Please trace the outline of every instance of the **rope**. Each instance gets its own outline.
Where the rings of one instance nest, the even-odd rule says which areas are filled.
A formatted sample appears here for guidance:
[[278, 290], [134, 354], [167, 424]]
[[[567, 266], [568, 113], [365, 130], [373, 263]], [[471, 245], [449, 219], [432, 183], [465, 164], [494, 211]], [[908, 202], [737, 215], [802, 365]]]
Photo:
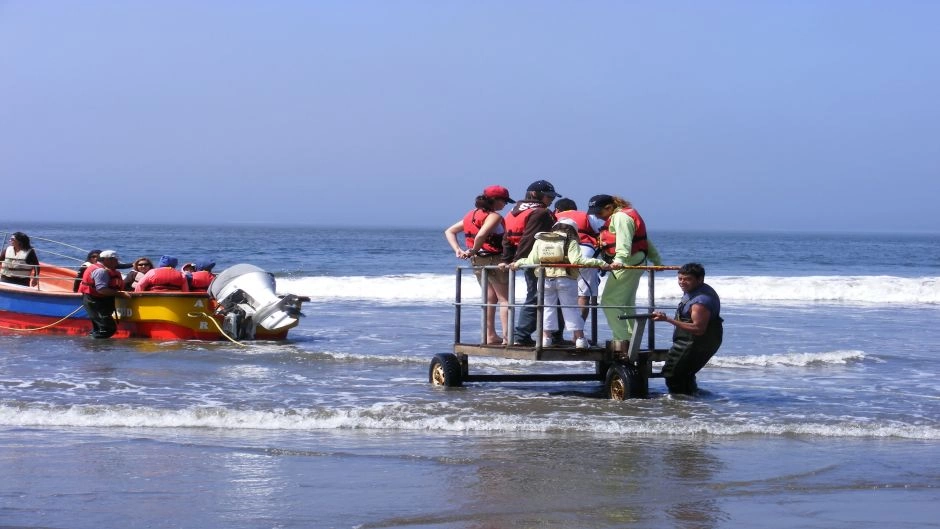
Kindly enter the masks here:
[[221, 334], [224, 337], [234, 344], [245, 347], [250, 347], [250, 345], [236, 340], [229, 336], [225, 332], [218, 323], [216, 319], [211, 317], [207, 313], [203, 312], [191, 312], [186, 315], [192, 317], [203, 317], [208, 320], [212, 322], [213, 324]]
[[0, 326], [0, 329], [22, 332], [30, 332], [42, 330], [57, 325], [62, 322], [69, 318], [84, 308], [81, 305], [69, 314], [57, 321], [48, 325], [36, 328], [27, 329], [23, 328], [14, 328], [10, 327]]

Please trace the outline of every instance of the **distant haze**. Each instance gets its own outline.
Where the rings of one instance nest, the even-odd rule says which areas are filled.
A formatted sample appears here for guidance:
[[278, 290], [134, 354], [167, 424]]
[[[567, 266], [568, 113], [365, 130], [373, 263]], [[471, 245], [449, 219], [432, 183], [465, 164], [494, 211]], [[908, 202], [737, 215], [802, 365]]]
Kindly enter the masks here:
[[248, 222], [444, 228], [461, 217], [486, 185], [503, 184], [517, 200], [534, 179], [547, 179], [584, 209], [590, 195], [609, 192], [632, 200], [652, 229], [940, 232], [936, 201], [940, 193], [940, 2], [908, 1], [753, 2], [493, 1], [323, 1], [309, 2], [137, 1], [0, 2], [0, 221], [13, 230], [18, 222], [99, 220], [120, 223]]

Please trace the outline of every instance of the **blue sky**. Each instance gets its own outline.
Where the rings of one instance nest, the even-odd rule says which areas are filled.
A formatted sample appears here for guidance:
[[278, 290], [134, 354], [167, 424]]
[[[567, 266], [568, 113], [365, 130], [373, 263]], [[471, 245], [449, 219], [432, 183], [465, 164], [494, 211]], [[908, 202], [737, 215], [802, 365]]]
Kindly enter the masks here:
[[17, 221], [228, 222], [446, 227], [462, 216], [485, 185], [502, 184], [518, 199], [531, 181], [545, 178], [582, 207], [593, 193], [617, 194], [632, 200], [653, 230], [779, 230], [940, 232], [935, 202], [940, 194], [940, 1], [721, 2], [525, 1], [89, 2], [0, 2], [0, 174], [3, 184], [0, 218], [13, 230]]

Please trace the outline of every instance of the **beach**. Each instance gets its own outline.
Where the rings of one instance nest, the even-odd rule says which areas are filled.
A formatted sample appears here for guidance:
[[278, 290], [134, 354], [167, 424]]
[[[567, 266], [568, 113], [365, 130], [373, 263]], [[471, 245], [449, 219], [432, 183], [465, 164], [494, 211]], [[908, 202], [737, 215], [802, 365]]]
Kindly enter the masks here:
[[[213, 256], [220, 268], [247, 261], [276, 273], [279, 291], [310, 296], [301, 325], [282, 343], [95, 341], [84, 338], [0, 333], [0, 527], [70, 528], [131, 527], [274, 528], [499, 528], [503, 527], [642, 528], [937, 527], [940, 510], [940, 439], [938, 289], [939, 237], [728, 233], [708, 237], [679, 233], [653, 234], [668, 265], [699, 259], [721, 297], [726, 333], [721, 351], [698, 376], [702, 393], [694, 398], [667, 396], [661, 379], [652, 379], [650, 399], [617, 402], [603, 399], [599, 382], [479, 382], [452, 389], [430, 386], [427, 377], [432, 355], [452, 350], [455, 260], [437, 230], [399, 230], [400, 244], [387, 245], [388, 233], [378, 230], [352, 248], [343, 230], [288, 227], [273, 235], [269, 227], [223, 226], [195, 233], [187, 227], [169, 227], [138, 238], [139, 230], [74, 224], [23, 226], [84, 247], [115, 247], [127, 258], [173, 252]], [[587, 372], [594, 366], [585, 362], [550, 364], [493, 358], [471, 358], [471, 369], [491, 373]], [[655, 306], [670, 310], [680, 298], [674, 275], [657, 276]], [[917, 257], [900, 265], [863, 261], [884, 246]], [[669, 329], [659, 326], [656, 343], [669, 343]]]

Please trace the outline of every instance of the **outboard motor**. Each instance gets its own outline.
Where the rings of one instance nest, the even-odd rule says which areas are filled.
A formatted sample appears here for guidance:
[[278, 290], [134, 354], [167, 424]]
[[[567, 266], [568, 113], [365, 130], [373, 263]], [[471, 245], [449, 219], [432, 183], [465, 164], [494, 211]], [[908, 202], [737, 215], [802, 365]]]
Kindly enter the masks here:
[[290, 294], [281, 297], [276, 294], [274, 275], [256, 266], [248, 264], [237, 264], [225, 270], [214, 278], [207, 292], [219, 302], [219, 314], [224, 315], [223, 328], [226, 333], [239, 339], [249, 339], [254, 337], [256, 325], [271, 331], [276, 331], [293, 326], [302, 314], [300, 310], [303, 298]]

